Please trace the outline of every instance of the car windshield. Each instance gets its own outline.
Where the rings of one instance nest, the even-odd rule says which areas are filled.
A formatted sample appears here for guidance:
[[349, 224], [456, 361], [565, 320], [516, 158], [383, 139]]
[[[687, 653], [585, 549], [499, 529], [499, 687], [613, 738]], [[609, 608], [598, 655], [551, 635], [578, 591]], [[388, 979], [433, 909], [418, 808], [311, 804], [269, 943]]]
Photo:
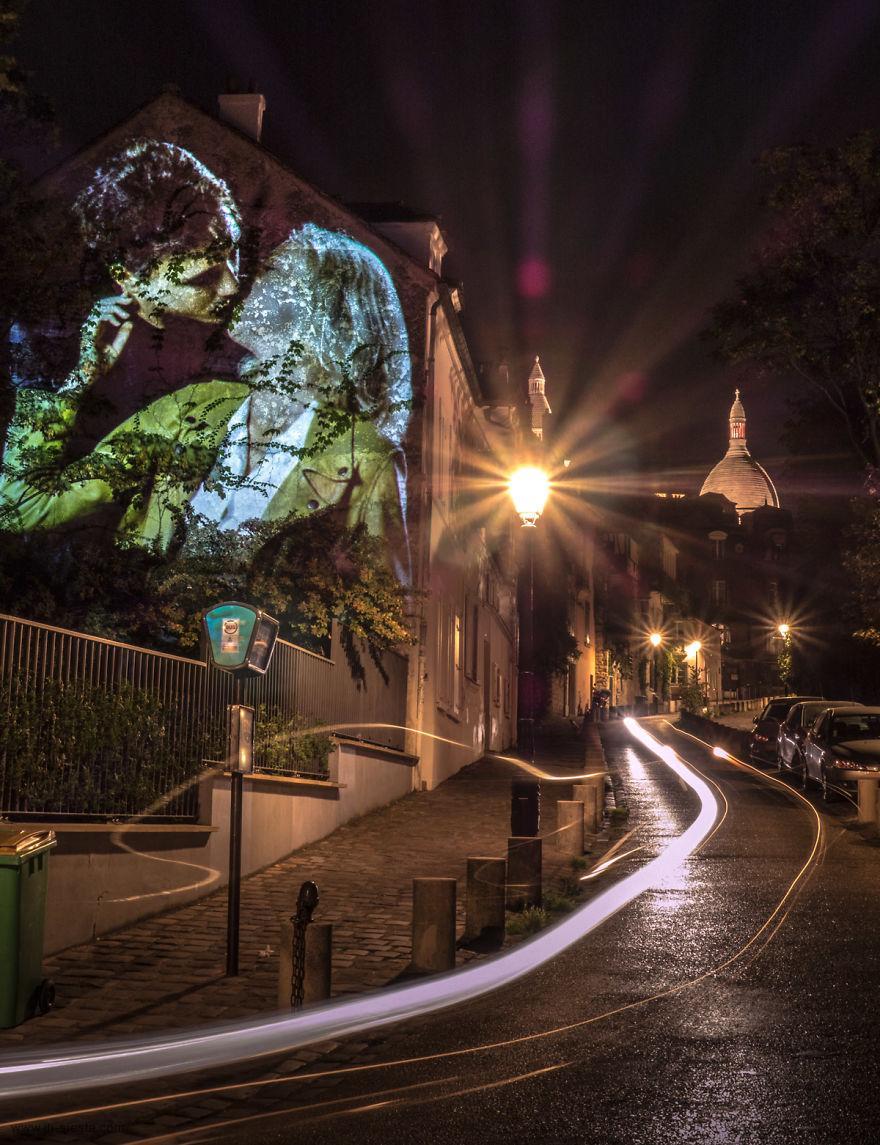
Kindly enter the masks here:
[[767, 705], [760, 718], [763, 719], [774, 719], [781, 720], [785, 718], [789, 711], [792, 705], [792, 701], [777, 701]]
[[853, 740], [874, 739], [880, 739], [880, 713], [861, 714], [857, 713], [847, 713], [835, 717], [832, 724], [831, 735], [832, 742], [845, 742]]

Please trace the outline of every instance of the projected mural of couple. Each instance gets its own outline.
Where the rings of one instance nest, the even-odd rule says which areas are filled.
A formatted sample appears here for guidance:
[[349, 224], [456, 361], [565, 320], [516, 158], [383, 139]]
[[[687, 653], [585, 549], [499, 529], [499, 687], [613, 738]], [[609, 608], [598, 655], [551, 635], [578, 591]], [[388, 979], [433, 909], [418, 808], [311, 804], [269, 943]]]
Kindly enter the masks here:
[[408, 338], [401, 305], [389, 272], [374, 253], [349, 237], [308, 222], [294, 228], [257, 268], [247, 288], [240, 277], [242, 221], [228, 186], [187, 151], [170, 143], [141, 140], [107, 160], [73, 204], [97, 298], [75, 337], [68, 369], [48, 369], [37, 332], [15, 327], [11, 352], [17, 405], [7, 436], [0, 482], [0, 527], [20, 533], [96, 528], [120, 540], [172, 556], [200, 522], [231, 530], [249, 521], [279, 521], [335, 505], [349, 526], [361, 523], [388, 542], [389, 559], [401, 580], [409, 579], [404, 447], [412, 390]]

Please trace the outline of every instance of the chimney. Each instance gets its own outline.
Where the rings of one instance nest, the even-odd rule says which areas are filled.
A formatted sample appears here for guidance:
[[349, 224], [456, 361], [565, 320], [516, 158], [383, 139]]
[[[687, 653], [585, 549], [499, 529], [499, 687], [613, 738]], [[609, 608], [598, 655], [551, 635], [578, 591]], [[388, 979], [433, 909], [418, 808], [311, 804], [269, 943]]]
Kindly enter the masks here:
[[260, 142], [263, 116], [266, 108], [266, 100], [262, 94], [250, 92], [248, 93], [231, 93], [221, 94], [218, 98], [220, 117], [257, 142]]

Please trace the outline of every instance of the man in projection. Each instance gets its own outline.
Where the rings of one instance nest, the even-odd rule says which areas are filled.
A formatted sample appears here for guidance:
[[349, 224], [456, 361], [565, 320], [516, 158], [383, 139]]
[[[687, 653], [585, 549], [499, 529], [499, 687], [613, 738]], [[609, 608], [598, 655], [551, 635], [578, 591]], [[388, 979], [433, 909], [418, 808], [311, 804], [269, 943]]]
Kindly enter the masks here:
[[[142, 140], [109, 160], [75, 204], [91, 260], [106, 274], [106, 293], [95, 303], [81, 330], [78, 363], [56, 389], [34, 369], [38, 381], [20, 377], [14, 417], [8, 433], [0, 491], [0, 525], [21, 532], [89, 527], [110, 531], [125, 540], [163, 551], [168, 548], [190, 496], [215, 461], [233, 415], [249, 390], [239, 371], [247, 352], [224, 332], [230, 303], [238, 293], [239, 216], [227, 187], [189, 153], [173, 144]], [[18, 370], [33, 363], [24, 346]]]

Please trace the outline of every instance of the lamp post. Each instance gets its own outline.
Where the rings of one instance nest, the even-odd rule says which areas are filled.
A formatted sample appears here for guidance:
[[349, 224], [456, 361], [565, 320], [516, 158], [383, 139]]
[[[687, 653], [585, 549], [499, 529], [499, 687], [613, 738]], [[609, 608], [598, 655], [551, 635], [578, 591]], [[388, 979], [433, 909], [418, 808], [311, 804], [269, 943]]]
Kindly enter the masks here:
[[[534, 530], [546, 503], [549, 492], [549, 480], [547, 474], [537, 466], [524, 466], [513, 473], [508, 486], [513, 504], [525, 530], [527, 574], [525, 606], [521, 611], [521, 630], [519, 659], [522, 703], [518, 712], [518, 747], [534, 763], [535, 674], [534, 661]], [[511, 828], [513, 836], [538, 835], [540, 812], [540, 784], [536, 781], [513, 781], [511, 792]]]
[[791, 626], [786, 622], [780, 622], [777, 626], [777, 631], [782, 642], [782, 648], [778, 656], [778, 667], [780, 682], [785, 694], [789, 694], [791, 680], [792, 662], [791, 647], [792, 643]]
[[700, 704], [702, 707], [703, 701], [703, 693], [700, 682], [699, 654], [702, 648], [702, 643], [697, 639], [686, 645], [684, 650], [687, 661], [693, 661], [693, 667], [695, 684], [700, 697]]
[[230, 777], [230, 808], [226, 972], [227, 976], [237, 976], [239, 971], [239, 951], [243, 776], [253, 770], [255, 708], [240, 702], [243, 681], [254, 676], [265, 675], [271, 660], [279, 628], [279, 622], [261, 610], [230, 600], [207, 610], [202, 617], [208, 650], [217, 668], [233, 676], [233, 703], [227, 707], [227, 766]]
[[[655, 701], [658, 696], [659, 672], [658, 664], [659, 650], [663, 640], [661, 633], [654, 631], [649, 634], [649, 642], [652, 648], [652, 690]], [[655, 703], [652, 706], [655, 715], [659, 706]]]

